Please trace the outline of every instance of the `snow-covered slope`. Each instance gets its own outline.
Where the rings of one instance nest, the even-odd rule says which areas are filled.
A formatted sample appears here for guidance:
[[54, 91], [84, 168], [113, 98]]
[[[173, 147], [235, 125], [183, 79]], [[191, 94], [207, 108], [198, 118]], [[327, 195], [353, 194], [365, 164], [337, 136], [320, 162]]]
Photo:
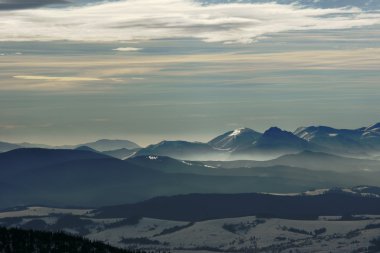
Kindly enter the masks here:
[[211, 220], [192, 223], [184, 221], [175, 221], [146, 218], [115, 219], [96, 219], [88, 216], [78, 215], [68, 216], [55, 214], [46, 216], [44, 211], [39, 217], [16, 216], [10, 213], [8, 218], [0, 220], [0, 224], [12, 227], [33, 228], [33, 225], [46, 230], [60, 229], [68, 233], [79, 234], [93, 240], [99, 240], [114, 246], [125, 248], [140, 248], [150, 250], [170, 250], [170, 252], [184, 253], [189, 252], [199, 253], [214, 252], [276, 252], [280, 249], [284, 252], [331, 252], [344, 253], [366, 248], [370, 245], [370, 241], [380, 236], [380, 216], [372, 216], [366, 215], [348, 218], [324, 216], [314, 220], [305, 220], [271, 219], [252, 216]]
[[252, 145], [261, 135], [261, 133], [260, 133], [248, 128], [240, 128], [228, 132], [221, 135], [215, 138], [209, 142], [210, 145], [218, 149], [233, 151], [246, 148]]
[[336, 129], [331, 127], [323, 126], [319, 126], [301, 127], [296, 130], [294, 134], [303, 139], [311, 143], [314, 143], [323, 147], [328, 151], [334, 153], [356, 154], [360, 154], [373, 153], [380, 149], [380, 122], [369, 127], [364, 127], [357, 129]]

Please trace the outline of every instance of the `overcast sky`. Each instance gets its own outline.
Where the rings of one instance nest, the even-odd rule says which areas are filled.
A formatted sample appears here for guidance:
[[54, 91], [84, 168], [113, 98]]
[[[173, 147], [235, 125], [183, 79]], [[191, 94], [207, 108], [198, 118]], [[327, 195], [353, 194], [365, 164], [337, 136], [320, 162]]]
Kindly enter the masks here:
[[54, 144], [65, 144], [105, 138], [121, 138], [133, 140], [143, 145], [166, 139], [181, 139], [205, 141], [225, 131], [243, 126], [262, 131], [271, 126], [278, 126], [288, 130], [307, 125], [329, 125], [341, 128], [355, 128], [380, 121], [380, 42], [380, 13], [374, 1], [330, 1], [330, 6], [324, 1], [300, 1], [306, 5], [293, 5], [289, 0], [272, 3], [268, 1], [215, 1], [203, 2], [188, 0], [135, 0], [104, 2], [92, 2], [89, 6], [83, 1], [26, 0], [0, 1], [0, 140], [15, 142], [27, 141]]

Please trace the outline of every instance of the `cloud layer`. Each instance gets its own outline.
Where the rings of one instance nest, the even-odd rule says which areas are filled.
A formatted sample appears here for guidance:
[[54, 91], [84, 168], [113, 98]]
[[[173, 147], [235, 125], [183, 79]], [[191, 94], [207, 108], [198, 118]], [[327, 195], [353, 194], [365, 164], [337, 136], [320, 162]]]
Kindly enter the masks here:
[[319, 9], [305, 8], [294, 5], [282, 5], [274, 3], [259, 4], [241, 3], [232, 3], [203, 5], [192, 0], [125, 0], [114, 2], [105, 2], [89, 6], [54, 9], [15, 10], [2, 12], [0, 18], [0, 41], [48, 41], [61, 40], [84, 41], [128, 41], [173, 38], [197, 38], [207, 42], [244, 43], [250, 43], [265, 35], [287, 31], [302, 30], [345, 29], [356, 27], [367, 26], [380, 23], [380, 14], [364, 12], [356, 8]]

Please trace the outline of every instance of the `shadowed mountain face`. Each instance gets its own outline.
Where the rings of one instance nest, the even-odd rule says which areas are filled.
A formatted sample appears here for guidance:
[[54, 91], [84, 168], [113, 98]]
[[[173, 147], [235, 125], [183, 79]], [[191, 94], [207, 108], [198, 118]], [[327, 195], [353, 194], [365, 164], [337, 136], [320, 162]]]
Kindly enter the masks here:
[[281, 165], [302, 168], [306, 168], [320, 171], [324, 170], [328, 171], [347, 172], [356, 172], [365, 174], [367, 172], [380, 170], [380, 160], [372, 160], [351, 158], [328, 154], [327, 153], [307, 151], [304, 151], [299, 153], [286, 155], [280, 157], [272, 160], [264, 161], [239, 160], [235, 161], [207, 161], [202, 163], [214, 167], [219, 167], [232, 169], [243, 168], [266, 167]]
[[368, 153], [379, 152], [380, 146], [380, 122], [369, 127], [365, 127], [357, 129], [337, 129], [329, 127], [324, 126], [320, 126], [302, 127], [297, 129], [294, 134], [301, 138], [310, 142], [321, 146], [327, 149], [331, 152], [335, 153], [352, 154], [364, 154]]
[[281, 166], [254, 168], [226, 169], [216, 169], [199, 162], [190, 162], [152, 156], [132, 158], [126, 161], [108, 157], [101, 154], [87, 151], [77, 150], [20, 149], [0, 154], [0, 188], [4, 194], [0, 195], [0, 208], [21, 205], [31, 205], [35, 204], [65, 206], [98, 206], [129, 202], [139, 201], [157, 196], [191, 193], [228, 193], [251, 192], [299, 192], [314, 188], [328, 188], [338, 186], [351, 186], [359, 184], [375, 184], [379, 177], [376, 173], [365, 176], [353, 174], [342, 174], [330, 172], [314, 172], [306, 169]]
[[258, 157], [258, 160], [261, 160], [260, 155], [264, 159], [270, 159], [286, 154], [297, 153], [304, 150], [318, 150], [318, 146], [312, 143], [310, 143], [288, 131], [284, 131], [276, 127], [272, 127], [266, 131], [254, 142], [250, 145], [245, 147], [245, 149], [240, 149], [233, 152], [232, 153], [231, 157], [235, 159], [250, 159], [250, 157]]
[[254, 145], [254, 149], [269, 150], [284, 150], [295, 151], [304, 150], [310, 148], [310, 144], [304, 140], [296, 136], [290, 132], [284, 131], [276, 127], [273, 127], [264, 132], [264, 133], [257, 141]]
[[26, 149], [18, 149], [3, 153], [0, 154], [0, 173], [3, 178], [8, 175], [13, 175], [20, 172], [26, 171], [30, 169], [57, 164], [59, 163], [78, 160], [91, 159], [102, 159], [107, 158], [107, 156], [86, 150], [63, 150], [45, 149], [33, 148], [29, 149], [25, 148]]
[[[160, 197], [134, 204], [106, 207], [96, 210], [95, 213], [97, 217], [109, 218], [139, 216], [162, 219], [185, 221], [200, 221], [214, 219], [250, 216], [257, 216], [300, 219], [315, 219], [319, 216], [338, 216], [361, 214], [380, 214], [380, 199], [377, 194], [370, 197], [362, 196], [367, 192], [364, 190], [355, 192], [355, 189], [349, 189], [350, 193], [339, 189], [328, 191], [322, 194], [308, 195], [286, 196], [253, 193], [247, 194], [194, 194], [169, 197]], [[371, 191], [380, 189], [371, 187]]]
[[158, 156], [169, 156], [178, 159], [195, 160], [210, 159], [210, 157], [216, 158], [224, 156], [222, 152], [214, 148], [208, 144], [196, 142], [178, 141], [163, 141], [155, 145], [151, 145], [138, 151], [135, 156], [155, 155]]
[[15, 144], [3, 142], [0, 142], [0, 152], [5, 152], [16, 149], [21, 148], [22, 146]]
[[103, 154], [116, 158], [121, 159], [123, 160], [128, 158], [136, 154], [136, 151], [137, 153], [139, 149], [129, 149], [123, 148], [121, 149], [111, 150], [102, 152]]

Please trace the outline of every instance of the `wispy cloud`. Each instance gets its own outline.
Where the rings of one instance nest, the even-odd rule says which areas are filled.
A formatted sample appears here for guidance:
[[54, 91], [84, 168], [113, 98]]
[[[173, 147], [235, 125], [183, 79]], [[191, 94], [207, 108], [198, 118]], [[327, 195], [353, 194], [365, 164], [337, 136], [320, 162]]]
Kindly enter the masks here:
[[348, 28], [372, 25], [380, 22], [380, 15], [375, 13], [368, 13], [356, 8], [321, 9], [305, 8], [295, 5], [282, 5], [274, 3], [259, 4], [243, 3], [229, 3], [204, 5], [193, 0], [126, 0], [113, 2], [104, 2], [89, 6], [58, 9], [43, 9], [8, 11], [2, 12], [0, 18], [0, 41], [43, 41], [64, 40], [87, 41], [130, 41], [154, 39], [191, 37], [200, 39], [207, 42], [244, 43], [250, 43], [267, 34], [299, 30], [349, 29]]
[[84, 82], [91, 81], [100, 81], [103, 79], [88, 77], [64, 77], [48, 76], [44, 76], [26, 75], [20, 75], [16, 76], [12, 76], [17, 79], [32, 80], [54, 81], [61, 82], [77, 82], [86, 81]]
[[0, 124], [0, 129], [7, 130], [11, 130], [19, 128], [21, 128], [25, 127], [25, 126], [17, 124]]
[[[230, 79], [234, 79], [234, 83], [245, 82], [252, 77], [252, 73], [268, 73], [272, 71], [287, 71], [304, 70], [313, 71], [328, 70], [377, 71], [380, 64], [380, 48], [367, 48], [354, 50], [320, 50], [270, 53], [247, 53], [243, 54], [225, 53], [218, 53], [175, 55], [132, 55], [127, 58], [120, 56], [105, 56], [100, 59], [89, 56], [74, 57], [68, 56], [52, 57], [40, 55], [32, 56], [22, 56], [22, 60], [12, 56], [3, 56], [4, 60], [0, 62], [0, 69], [4, 70], [0, 74], [0, 90], [84, 90], [88, 91], [109, 90], [126, 86], [132, 86], [137, 83], [142, 84], [151, 83], [153, 75], [156, 82], [175, 83], [178, 77], [185, 81], [189, 77], [204, 77], [203, 84], [209, 81], [214, 83], [213, 79], [222, 75], [227, 78], [224, 82], [228, 83]], [[265, 75], [261, 77], [255, 76], [252, 82], [267, 83], [282, 83], [287, 82], [283, 75]], [[366, 77], [368, 84], [376, 83], [378, 76], [370, 76]], [[304, 83], [308, 81], [309, 73], [302, 78]], [[38, 75], [34, 73], [51, 73], [46, 75]], [[224, 84], [219, 80], [217, 86]], [[20, 74], [19, 69], [23, 69], [24, 73]], [[322, 78], [316, 74], [313, 78]], [[61, 75], [52, 73], [62, 73]]]
[[129, 52], [134, 52], [142, 50], [142, 48], [128, 47], [121, 47], [113, 49], [114, 51]]

